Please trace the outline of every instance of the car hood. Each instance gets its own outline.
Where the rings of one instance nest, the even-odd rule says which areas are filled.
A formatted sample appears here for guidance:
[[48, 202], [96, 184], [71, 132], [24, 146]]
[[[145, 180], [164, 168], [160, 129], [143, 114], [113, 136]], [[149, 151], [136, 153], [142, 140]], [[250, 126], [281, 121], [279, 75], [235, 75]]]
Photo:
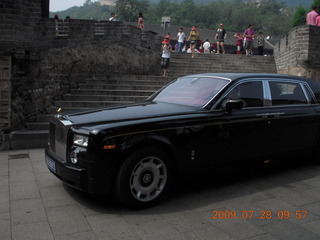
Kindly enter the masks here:
[[85, 125], [102, 124], [120, 122], [151, 118], [164, 117], [175, 115], [181, 115], [190, 113], [197, 112], [198, 109], [193, 107], [175, 104], [166, 103], [150, 102], [144, 102], [146, 103], [131, 104], [98, 109], [90, 110], [79, 112], [67, 114], [63, 116], [63, 118], [70, 121], [73, 125]]

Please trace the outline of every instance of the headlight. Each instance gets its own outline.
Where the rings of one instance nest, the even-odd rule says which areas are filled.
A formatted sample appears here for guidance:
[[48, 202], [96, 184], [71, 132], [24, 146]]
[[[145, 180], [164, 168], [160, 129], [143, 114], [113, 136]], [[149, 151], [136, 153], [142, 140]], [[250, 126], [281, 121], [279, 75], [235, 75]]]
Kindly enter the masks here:
[[89, 146], [88, 145], [88, 136], [79, 135], [75, 134], [73, 138], [73, 143], [80, 146], [85, 147]]

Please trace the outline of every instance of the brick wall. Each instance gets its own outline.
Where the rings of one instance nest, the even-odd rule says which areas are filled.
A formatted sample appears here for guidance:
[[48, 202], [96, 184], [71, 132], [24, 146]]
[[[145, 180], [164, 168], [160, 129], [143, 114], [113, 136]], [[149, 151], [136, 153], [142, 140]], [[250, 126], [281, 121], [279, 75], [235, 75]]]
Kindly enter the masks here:
[[300, 26], [293, 29], [276, 44], [274, 51], [275, 57], [278, 73], [301, 76], [311, 78], [315, 80], [320, 81], [320, 60], [319, 56], [320, 46], [320, 27], [314, 26], [309, 26]]
[[12, 116], [13, 120], [12, 129], [18, 129], [22, 127], [21, 123], [25, 123], [29, 121], [34, 121], [38, 114], [46, 112], [46, 108], [49, 107], [53, 100], [58, 98], [63, 94], [69, 92], [71, 88], [77, 87], [78, 83], [92, 77], [96, 74], [112, 74], [116, 73], [137, 74], [159, 73], [160, 52], [159, 51], [161, 39], [154, 32], [143, 32], [138, 28], [120, 23], [108, 22], [99, 22], [99, 29], [97, 29], [97, 22], [93, 21], [77, 20], [64, 21], [60, 20], [57, 22], [53, 19], [41, 19], [36, 25], [36, 32], [39, 35], [33, 37], [33, 44], [26, 49], [15, 50], [16, 59], [12, 81], [13, 93], [16, 101], [13, 105], [19, 110], [21, 106], [16, 106], [16, 103], [22, 105], [23, 115], [18, 111], [13, 111]]
[[11, 115], [11, 81], [10, 83], [11, 75], [11, 56], [4, 56], [0, 57], [0, 131], [0, 147], [7, 140], [9, 129], [10, 131], [11, 125], [10, 117]]
[[[54, 100], [59, 98], [63, 94], [68, 92], [80, 82], [93, 77], [97, 74], [108, 74], [117, 73], [138, 74], [159, 73], [159, 67], [161, 38], [151, 31], [143, 32], [134, 26], [128, 25], [118, 22], [82, 20], [72, 19], [58, 20], [46, 18], [46, 9], [48, 5], [48, 0], [1, 0], [0, 5], [0, 56], [2, 69], [7, 68], [3, 62], [8, 62], [8, 56], [13, 56], [14, 61], [9, 78], [0, 79], [1, 90], [0, 101], [0, 147], [7, 131], [23, 128], [27, 121], [34, 121], [39, 113], [45, 113]], [[8, 102], [12, 104], [7, 106]]]

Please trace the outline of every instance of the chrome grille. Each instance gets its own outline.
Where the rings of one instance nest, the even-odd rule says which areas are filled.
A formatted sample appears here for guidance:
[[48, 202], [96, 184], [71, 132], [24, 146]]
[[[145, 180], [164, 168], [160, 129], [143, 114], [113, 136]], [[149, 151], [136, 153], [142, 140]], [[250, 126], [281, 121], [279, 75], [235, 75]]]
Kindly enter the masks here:
[[69, 127], [70, 126], [65, 126], [59, 119], [55, 119], [51, 121], [50, 126], [50, 137], [49, 135], [50, 147], [51, 151], [55, 153], [58, 157], [64, 161], [66, 161], [67, 138]]

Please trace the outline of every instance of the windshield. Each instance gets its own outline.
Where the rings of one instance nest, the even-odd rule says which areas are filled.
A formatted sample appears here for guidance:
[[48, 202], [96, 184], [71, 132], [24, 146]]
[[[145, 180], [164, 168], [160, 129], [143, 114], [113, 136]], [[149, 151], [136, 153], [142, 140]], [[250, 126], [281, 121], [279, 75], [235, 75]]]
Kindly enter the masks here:
[[210, 77], [184, 77], [178, 79], [174, 81], [159, 92], [152, 100], [158, 102], [163, 102], [181, 104], [191, 106], [200, 107], [205, 105], [225, 87], [229, 82], [229, 80]]

